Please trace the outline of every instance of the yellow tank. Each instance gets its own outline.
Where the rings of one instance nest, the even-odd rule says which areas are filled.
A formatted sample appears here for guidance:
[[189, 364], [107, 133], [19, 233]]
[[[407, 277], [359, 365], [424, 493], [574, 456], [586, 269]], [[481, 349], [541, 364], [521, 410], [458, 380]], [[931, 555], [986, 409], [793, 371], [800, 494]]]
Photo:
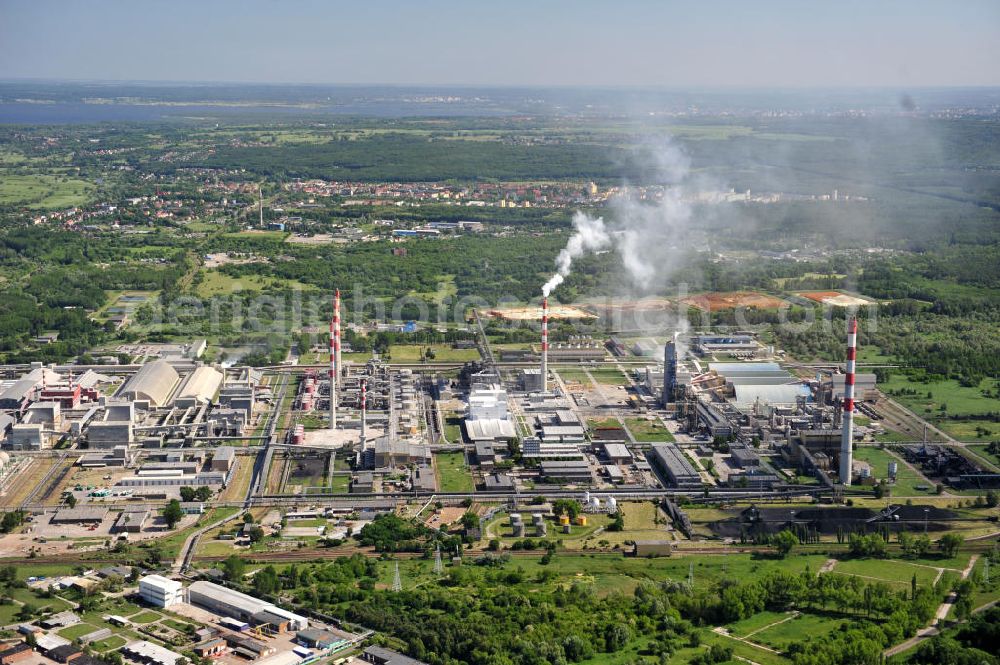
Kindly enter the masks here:
[[562, 515], [559, 517], [559, 521], [560, 525], [566, 525], [570, 524], [570, 519], [568, 515]]
[[586, 526], [587, 524], [587, 517], [584, 515], [578, 515], [575, 520], [577, 525], [582, 526]]

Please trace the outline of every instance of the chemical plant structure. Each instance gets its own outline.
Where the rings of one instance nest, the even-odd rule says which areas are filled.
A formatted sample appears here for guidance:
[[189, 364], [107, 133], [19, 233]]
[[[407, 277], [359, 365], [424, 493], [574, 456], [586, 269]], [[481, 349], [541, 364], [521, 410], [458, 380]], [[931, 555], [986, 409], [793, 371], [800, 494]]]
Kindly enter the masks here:
[[[0, 368], [0, 505], [30, 514], [37, 537], [113, 535], [126, 539], [154, 538], [166, 529], [161, 511], [166, 500], [179, 499], [185, 516], [173, 529], [191, 524], [207, 505], [273, 508], [263, 522], [276, 524], [317, 515], [340, 520], [327, 537], [346, 534], [375, 515], [433, 499], [451, 507], [474, 502], [507, 506], [512, 513], [533, 512], [559, 498], [574, 498], [590, 512], [615, 512], [619, 501], [656, 499], [684, 532], [681, 501], [731, 501], [781, 497], [830, 502], [896, 479], [898, 463], [877, 469], [853, 454], [881, 430], [875, 375], [855, 370], [859, 322], [851, 318], [846, 325], [844, 362], [804, 368], [781, 362], [782, 352], [760, 342], [753, 331], [705, 332], [642, 331], [643, 338], [562, 336], [550, 345], [548, 297], [535, 312], [539, 343], [513, 356], [504, 348], [496, 358], [478, 311], [467, 322], [477, 336], [477, 363], [391, 363], [374, 355], [342, 362], [339, 292], [334, 295], [326, 363], [255, 368], [203, 363], [204, 342], [142, 347], [143, 364], [125, 365], [8, 366]], [[981, 489], [1000, 486], [1000, 479], [948, 446], [914, 440], [896, 444], [896, 452], [933, 486]]]

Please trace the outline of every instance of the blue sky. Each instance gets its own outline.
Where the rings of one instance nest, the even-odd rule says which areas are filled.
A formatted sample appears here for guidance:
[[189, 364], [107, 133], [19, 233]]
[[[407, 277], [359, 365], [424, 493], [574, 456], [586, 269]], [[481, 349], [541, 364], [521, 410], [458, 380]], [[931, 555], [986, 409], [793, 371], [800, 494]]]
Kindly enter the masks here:
[[1000, 0], [854, 0], [816, 1], [718, 0], [606, 2], [551, 0], [522, 1], [370, 0], [347, 2], [311, 0], [0, 0], [0, 78], [333, 83], [681, 86], [863, 86], [1000, 85]]

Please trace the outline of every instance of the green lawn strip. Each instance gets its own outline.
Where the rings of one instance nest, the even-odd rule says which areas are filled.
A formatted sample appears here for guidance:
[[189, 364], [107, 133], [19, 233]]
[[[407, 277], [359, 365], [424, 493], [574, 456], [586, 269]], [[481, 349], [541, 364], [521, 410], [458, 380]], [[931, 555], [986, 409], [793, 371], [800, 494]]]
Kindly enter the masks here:
[[855, 559], [839, 561], [831, 574], [850, 575], [856, 575], [867, 581], [880, 581], [897, 586], [909, 586], [914, 575], [916, 575], [918, 586], [930, 586], [939, 574], [933, 568], [917, 565], [911, 565], [903, 561], [892, 559]]
[[75, 640], [100, 629], [88, 623], [79, 623], [57, 631], [60, 636], [70, 640]]
[[467, 465], [466, 466], [464, 452], [436, 453], [434, 457], [437, 477], [439, 488], [442, 492], [470, 492], [474, 490], [474, 484]]
[[745, 619], [730, 624], [726, 627], [734, 636], [745, 637], [760, 630], [769, 625], [787, 618], [791, 616], [791, 612], [781, 612], [763, 611]]
[[131, 622], [138, 624], [148, 624], [157, 621], [162, 618], [161, 615], [155, 612], [144, 610], [137, 614], [128, 617]]
[[638, 442], [672, 442], [675, 440], [671, 432], [658, 420], [648, 420], [644, 418], [625, 418], [625, 424]]
[[[925, 479], [905, 465], [901, 458], [891, 451], [873, 446], [855, 446], [855, 460], [868, 462], [872, 468], [872, 475], [879, 480], [888, 478], [888, 466], [890, 462], [897, 462], [897, 474], [895, 482], [890, 484], [891, 496], [897, 497], [916, 496], [922, 496], [933, 493], [934, 484]], [[921, 486], [925, 489], [917, 489]]]
[[91, 643], [91, 647], [97, 652], [101, 653], [112, 650], [118, 649], [125, 645], [127, 641], [122, 637], [118, 635], [112, 635], [113, 636]]
[[24, 604], [30, 604], [39, 607], [48, 607], [54, 611], [62, 611], [71, 607], [70, 603], [57, 596], [45, 597], [31, 589], [25, 588], [17, 588], [9, 591], [8, 595], [14, 599]]
[[801, 613], [793, 618], [771, 626], [753, 635], [752, 641], [767, 645], [776, 650], [783, 651], [793, 642], [801, 641], [806, 636], [811, 639], [822, 639], [827, 634], [835, 630], [844, 622], [844, 618], [831, 618], [809, 613]]
[[761, 665], [788, 665], [791, 661], [781, 655], [714, 632], [710, 630], [703, 630], [701, 634], [701, 643], [706, 646], [718, 645], [732, 649], [734, 655], [747, 660], [743, 661], [734, 660], [729, 662], [739, 663], [752, 662]]

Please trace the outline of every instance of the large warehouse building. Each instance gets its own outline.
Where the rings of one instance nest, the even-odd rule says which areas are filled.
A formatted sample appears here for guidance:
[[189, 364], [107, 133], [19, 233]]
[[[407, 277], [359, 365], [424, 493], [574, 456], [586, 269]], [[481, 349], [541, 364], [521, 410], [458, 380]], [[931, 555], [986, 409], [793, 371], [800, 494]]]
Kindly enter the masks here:
[[237, 619], [257, 625], [267, 625], [279, 632], [290, 630], [303, 630], [308, 628], [308, 621], [305, 617], [289, 612], [270, 603], [210, 582], [196, 581], [188, 587], [188, 602], [197, 605], [217, 614]]
[[666, 477], [670, 483], [681, 489], [691, 489], [700, 488], [702, 484], [700, 475], [693, 465], [675, 444], [652, 445], [652, 462]]
[[180, 381], [180, 377], [174, 367], [165, 361], [159, 360], [145, 365], [122, 386], [117, 396], [131, 400], [145, 400], [155, 407], [165, 406]]

